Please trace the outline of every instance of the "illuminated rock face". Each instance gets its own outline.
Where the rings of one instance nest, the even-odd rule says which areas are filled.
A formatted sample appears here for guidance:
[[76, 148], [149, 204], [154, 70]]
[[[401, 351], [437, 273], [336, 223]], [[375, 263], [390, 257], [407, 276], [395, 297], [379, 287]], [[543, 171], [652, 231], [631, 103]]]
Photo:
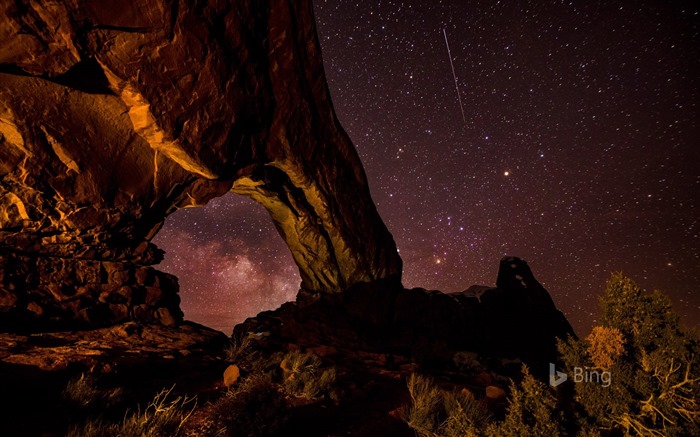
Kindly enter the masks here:
[[176, 279], [147, 267], [161, 260], [162, 252], [149, 242], [168, 215], [178, 208], [200, 205], [229, 191], [251, 197], [266, 207], [300, 268], [303, 289], [312, 293], [335, 293], [356, 284], [387, 278], [400, 281], [401, 263], [393, 240], [376, 211], [358, 155], [335, 117], [323, 69], [310, 0], [171, 1], [165, 0], [70, 0], [63, 2], [0, 1], [0, 319], [7, 323], [84, 322], [88, 327], [130, 319], [159, 320], [167, 325], [181, 319]]

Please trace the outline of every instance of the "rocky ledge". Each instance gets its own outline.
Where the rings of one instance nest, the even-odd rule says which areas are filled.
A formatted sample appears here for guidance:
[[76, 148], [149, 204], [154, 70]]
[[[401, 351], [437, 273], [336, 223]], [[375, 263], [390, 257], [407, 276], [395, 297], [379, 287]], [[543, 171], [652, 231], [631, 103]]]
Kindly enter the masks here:
[[165, 387], [177, 387], [178, 392], [199, 393], [204, 397], [221, 387], [220, 374], [225, 367], [224, 348], [229, 342], [223, 333], [186, 321], [176, 328], [154, 324], [128, 323], [107, 328], [79, 331], [23, 334], [0, 333], [0, 377], [4, 406], [0, 412], [0, 435], [64, 435], [70, 423], [75, 422], [63, 394], [69, 381], [81, 375], [99, 378], [102, 384], [123, 392], [125, 397], [139, 403]]

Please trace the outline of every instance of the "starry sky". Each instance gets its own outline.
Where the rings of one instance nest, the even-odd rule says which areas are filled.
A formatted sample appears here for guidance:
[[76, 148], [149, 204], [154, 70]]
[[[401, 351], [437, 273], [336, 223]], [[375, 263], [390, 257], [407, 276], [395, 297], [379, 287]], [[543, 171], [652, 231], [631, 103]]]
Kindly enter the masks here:
[[[700, 240], [698, 205], [700, 198], [700, 135], [698, 124], [700, 61], [700, 7], [694, 2], [653, 1], [615, 2], [581, 1], [376, 1], [316, 0], [315, 11], [328, 81], [337, 115], [359, 151], [378, 210], [395, 238], [404, 262], [404, 285], [455, 292], [475, 284], [494, 285], [500, 258], [511, 254], [525, 259], [580, 335], [587, 334], [598, 312], [598, 298], [611, 271], [624, 271], [646, 289], [658, 289], [668, 294], [687, 325], [700, 326]], [[288, 250], [276, 232], [264, 208], [249, 200], [229, 193], [203, 208], [181, 210], [171, 216], [153, 241], [167, 252], [159, 268], [179, 276], [185, 317], [228, 332], [235, 323], [294, 298], [301, 280]]]

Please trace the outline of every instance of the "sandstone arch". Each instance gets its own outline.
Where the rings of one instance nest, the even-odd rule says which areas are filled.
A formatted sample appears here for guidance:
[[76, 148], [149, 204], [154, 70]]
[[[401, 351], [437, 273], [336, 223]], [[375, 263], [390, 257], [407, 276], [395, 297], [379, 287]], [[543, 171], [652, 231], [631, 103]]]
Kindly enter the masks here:
[[254, 0], [218, 1], [138, 0], [124, 1], [73, 0], [57, 3], [0, 1], [0, 319], [6, 323], [59, 324], [79, 322], [88, 326], [132, 319], [157, 320], [169, 325], [181, 318], [176, 279], [151, 268], [163, 255], [150, 241], [167, 215], [177, 208], [204, 204], [210, 199], [230, 191], [253, 198], [266, 207], [292, 252], [302, 277], [302, 288], [311, 293], [336, 293], [356, 284], [385, 279], [400, 282], [401, 261], [391, 236], [375, 209], [358, 155], [335, 116], [324, 75], [310, 0]]

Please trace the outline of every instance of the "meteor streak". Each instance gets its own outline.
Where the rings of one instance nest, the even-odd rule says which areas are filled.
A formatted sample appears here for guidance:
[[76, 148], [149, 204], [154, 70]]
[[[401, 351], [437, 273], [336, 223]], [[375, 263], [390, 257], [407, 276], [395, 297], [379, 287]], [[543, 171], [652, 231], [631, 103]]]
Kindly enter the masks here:
[[447, 49], [451, 67], [455, 84], [456, 91], [461, 112], [464, 124], [466, 125], [466, 119], [463, 106], [459, 89], [458, 82], [455, 71], [452, 58], [451, 53], [445, 28], [443, 28], [443, 32]]

